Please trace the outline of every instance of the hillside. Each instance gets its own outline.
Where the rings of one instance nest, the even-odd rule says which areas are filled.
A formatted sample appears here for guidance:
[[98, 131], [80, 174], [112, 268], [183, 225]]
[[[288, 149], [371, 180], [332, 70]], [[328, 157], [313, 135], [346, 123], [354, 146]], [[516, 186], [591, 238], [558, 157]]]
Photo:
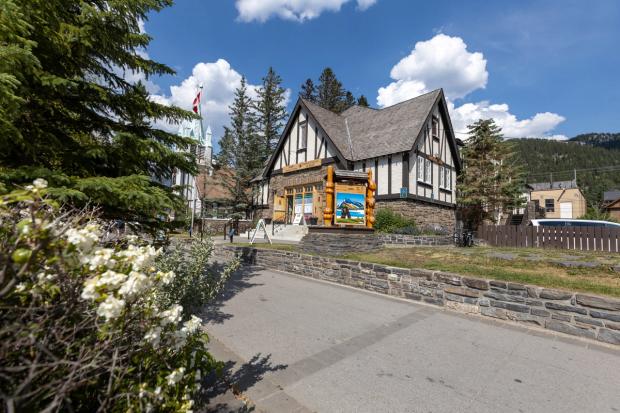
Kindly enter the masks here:
[[[584, 141], [555, 141], [539, 139], [513, 139], [508, 141], [513, 146], [518, 157], [523, 161], [528, 178], [528, 182], [543, 182], [551, 180], [568, 180], [573, 179], [573, 170], [577, 168], [577, 181], [585, 196], [589, 205], [598, 205], [602, 199], [602, 193], [607, 190], [620, 188], [620, 150], [612, 150], [589, 144], [578, 143]], [[609, 170], [610, 166], [616, 170]]]
[[613, 149], [620, 150], [620, 133], [589, 133], [587, 134], [583, 134], [576, 136], [569, 141], [574, 142], [578, 142], [582, 144], [609, 149]]

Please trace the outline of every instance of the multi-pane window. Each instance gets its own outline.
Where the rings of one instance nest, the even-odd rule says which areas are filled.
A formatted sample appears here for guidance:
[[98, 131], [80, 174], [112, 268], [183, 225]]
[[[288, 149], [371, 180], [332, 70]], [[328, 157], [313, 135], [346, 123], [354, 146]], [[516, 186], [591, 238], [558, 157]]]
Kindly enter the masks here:
[[421, 156], [417, 156], [417, 177], [418, 181], [424, 181], [424, 158]]
[[545, 208], [546, 212], [554, 212], [554, 205], [555, 207], [554, 199], [545, 199]]
[[439, 136], [439, 123], [437, 119], [433, 117], [432, 122], [432, 135], [434, 138], [438, 138]]
[[452, 178], [451, 169], [447, 167], [444, 168], [445, 179], [444, 177], [445, 188], [449, 190], [453, 189], [452, 188]]
[[423, 183], [432, 184], [432, 163], [429, 159], [425, 159], [422, 155], [417, 157], [418, 173], [418, 181]]
[[445, 178], [444, 169], [446, 169], [442, 166], [439, 166], [439, 187], [441, 188], [445, 188]]

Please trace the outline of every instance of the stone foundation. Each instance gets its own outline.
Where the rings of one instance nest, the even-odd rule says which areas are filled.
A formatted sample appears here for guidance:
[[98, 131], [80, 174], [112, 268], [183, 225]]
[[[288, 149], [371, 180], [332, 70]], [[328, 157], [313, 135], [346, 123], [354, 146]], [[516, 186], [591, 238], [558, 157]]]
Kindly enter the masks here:
[[440, 227], [448, 234], [453, 234], [455, 230], [456, 217], [454, 208], [412, 199], [395, 199], [393, 200], [377, 200], [375, 212], [380, 209], [384, 208], [389, 209], [406, 217], [414, 219], [420, 228], [427, 228]]
[[473, 278], [451, 273], [421, 269], [409, 269], [321, 256], [308, 255], [295, 252], [223, 245], [216, 245], [214, 259], [229, 260], [238, 256], [245, 264], [258, 265], [299, 275], [346, 285], [414, 301], [440, 306], [463, 313], [470, 313], [501, 320], [506, 320], [606, 343], [620, 346], [620, 300], [603, 297], [501, 281]]
[[374, 230], [365, 227], [344, 229], [337, 227], [309, 227], [309, 233], [303, 237], [299, 246], [302, 251], [317, 254], [342, 255], [347, 253], [356, 252], [369, 252], [379, 250], [383, 245], [383, 241], [381, 237], [375, 234]]

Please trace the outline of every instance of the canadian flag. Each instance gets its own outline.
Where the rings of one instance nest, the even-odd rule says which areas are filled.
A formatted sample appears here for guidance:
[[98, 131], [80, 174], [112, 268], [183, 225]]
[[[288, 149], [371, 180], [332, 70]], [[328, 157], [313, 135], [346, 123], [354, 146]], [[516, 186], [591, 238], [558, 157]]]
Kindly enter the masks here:
[[197, 114], [198, 114], [199, 110], [199, 106], [201, 97], [201, 91], [199, 91], [197, 95], [193, 101], [193, 112]]

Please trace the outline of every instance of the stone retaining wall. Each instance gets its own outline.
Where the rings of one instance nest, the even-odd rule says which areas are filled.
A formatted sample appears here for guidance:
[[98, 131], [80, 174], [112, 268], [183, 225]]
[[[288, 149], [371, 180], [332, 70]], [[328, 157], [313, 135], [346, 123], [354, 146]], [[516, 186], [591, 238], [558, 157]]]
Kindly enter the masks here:
[[414, 235], [392, 234], [381, 234], [379, 236], [383, 244], [387, 246], [392, 245], [411, 245], [434, 246], [440, 246], [453, 245], [454, 241], [452, 237], [448, 236], [434, 236]]
[[576, 293], [508, 282], [472, 278], [450, 273], [420, 269], [407, 269], [321, 256], [313, 256], [294, 252], [222, 245], [216, 245], [215, 259], [230, 259], [236, 256], [246, 263], [346, 285], [415, 301], [419, 301], [466, 313], [471, 313], [503, 320], [508, 320], [540, 327], [555, 331], [620, 346], [620, 300], [586, 294]]

